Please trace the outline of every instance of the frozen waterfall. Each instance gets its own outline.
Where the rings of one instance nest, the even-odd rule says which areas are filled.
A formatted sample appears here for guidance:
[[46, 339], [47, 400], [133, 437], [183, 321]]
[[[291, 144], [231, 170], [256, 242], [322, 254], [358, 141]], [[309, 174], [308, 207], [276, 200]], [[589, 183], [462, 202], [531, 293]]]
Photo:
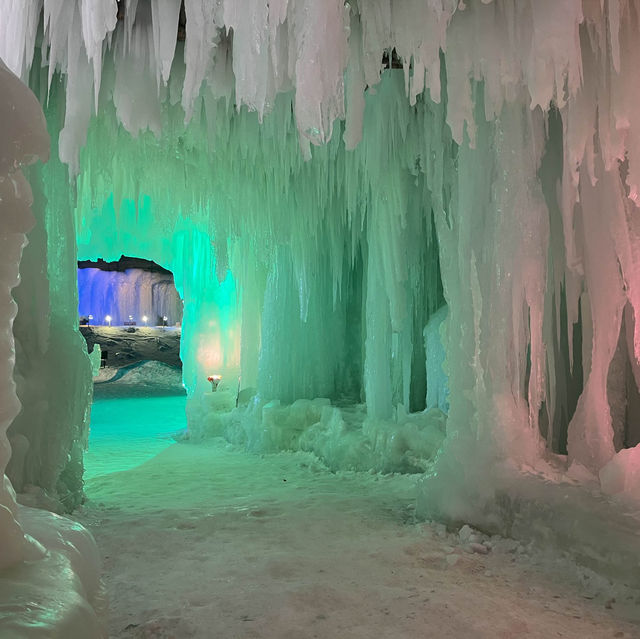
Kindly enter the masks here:
[[137, 269], [128, 269], [124, 271], [106, 271], [96, 268], [78, 268], [79, 316], [87, 318], [92, 315], [94, 325], [109, 323], [114, 326], [122, 325], [126, 322], [132, 321], [140, 325], [162, 325], [173, 326], [182, 321], [182, 304], [177, 292], [171, 275]]

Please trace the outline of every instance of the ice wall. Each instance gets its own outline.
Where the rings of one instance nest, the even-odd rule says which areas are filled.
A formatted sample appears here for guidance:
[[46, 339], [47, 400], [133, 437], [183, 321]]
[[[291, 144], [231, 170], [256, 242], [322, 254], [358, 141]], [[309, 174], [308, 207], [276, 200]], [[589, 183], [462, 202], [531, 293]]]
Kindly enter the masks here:
[[39, 155], [45, 160], [48, 156], [48, 137], [41, 110], [35, 98], [0, 60], [0, 85], [2, 89], [0, 103], [0, 212], [2, 219], [0, 230], [0, 258], [2, 321], [0, 348], [1, 352], [0, 405], [0, 467], [3, 479], [0, 494], [0, 538], [2, 545], [0, 556], [0, 571], [22, 561], [28, 545], [17, 520], [17, 509], [13, 487], [4, 473], [10, 458], [11, 450], [6, 434], [8, 428], [20, 409], [13, 376], [15, 361], [15, 345], [12, 328], [17, 308], [12, 296], [12, 290], [19, 282], [18, 272], [22, 251], [26, 243], [26, 233], [33, 226], [34, 220], [30, 207], [32, 200], [31, 190], [21, 171], [21, 165], [34, 161]]
[[[47, 164], [30, 170], [29, 177], [33, 189], [36, 226], [30, 234], [20, 267], [21, 282], [14, 293], [19, 309], [13, 328], [16, 344], [16, 364], [14, 376], [22, 409], [9, 428], [9, 434], [14, 450], [7, 472], [18, 492], [28, 494], [21, 499], [43, 504], [59, 512], [70, 511], [82, 501], [82, 457], [88, 436], [88, 420], [92, 394], [91, 369], [83, 336], [78, 332], [76, 265], [76, 248], [73, 206], [74, 197], [67, 184], [67, 168], [59, 161], [54, 137], [51, 160]], [[59, 116], [57, 109], [49, 109], [47, 125], [53, 129]], [[35, 73], [31, 80], [32, 87], [39, 95], [38, 77]]]
[[[34, 633], [75, 638], [105, 636], [93, 606], [98, 606], [102, 594], [99, 585], [99, 558], [95, 544], [87, 531], [75, 523], [47, 512], [17, 506], [12, 484], [5, 474], [11, 451], [6, 433], [21, 409], [14, 380], [19, 374], [16, 366], [16, 346], [12, 329], [17, 308], [11, 293], [20, 280], [21, 254], [27, 242], [26, 236], [36, 221], [30, 209], [33, 201], [31, 189], [21, 169], [39, 157], [46, 160], [49, 153], [49, 140], [42, 111], [36, 98], [0, 60], [0, 470], [2, 476], [0, 495], [0, 597], [11, 614], [3, 614], [0, 620], [0, 635], [15, 637], [33, 637]], [[23, 289], [32, 284], [31, 295], [37, 298], [42, 291], [37, 278], [27, 278], [19, 284]], [[39, 326], [33, 325], [32, 340], [36, 342], [46, 336], [48, 322], [40, 320]], [[31, 393], [22, 400], [37, 403], [41, 398]], [[40, 250], [39, 240], [36, 236], [34, 244]], [[20, 309], [21, 314], [30, 309]]]
[[[326, 395], [333, 401], [366, 402], [368, 425], [360, 425], [363, 436], [376, 424], [397, 425], [398, 415], [424, 407], [429, 383], [423, 332], [433, 312], [447, 300], [446, 365], [450, 384], [448, 435], [425, 490], [433, 513], [467, 519], [493, 498], [504, 468], [550, 470], [595, 478], [605, 471], [607, 487], [626, 486], [633, 466], [617, 451], [632, 442], [640, 328], [634, 320], [638, 304], [638, 89], [633, 63], [640, 40], [636, 1], [506, 0], [460, 3], [455, 0], [378, 0], [357, 4], [257, 1], [240, 11], [235, 1], [186, 1], [186, 41], [175, 43], [179, 2], [124, 4], [124, 18], [118, 22], [113, 1], [93, 11], [88, 4], [44, 1], [42, 50], [48, 63], [43, 71], [56, 101], [66, 104], [58, 151], [77, 180], [76, 225], [81, 258], [108, 258], [131, 252], [170, 267], [185, 305], [183, 351], [192, 425], [207, 421], [206, 375], [221, 371], [230, 385], [256, 389], [261, 410], [270, 402]], [[0, 43], [18, 73], [26, 74], [32, 56], [38, 0], [17, 5], [5, 0], [0, 27], [11, 35]], [[350, 430], [333, 422], [338, 437]]]
[[84, 317], [93, 316], [92, 325], [104, 325], [108, 323], [105, 318], [109, 315], [113, 326], [123, 325], [131, 317], [140, 326], [146, 325], [142, 317], [147, 317], [147, 325], [163, 325], [163, 317], [167, 318], [164, 325], [173, 326], [182, 321], [182, 303], [178, 295], [171, 275], [137, 269], [128, 269], [124, 272], [116, 271], [106, 271], [95, 268], [79, 268], [78, 272], [79, 316]]

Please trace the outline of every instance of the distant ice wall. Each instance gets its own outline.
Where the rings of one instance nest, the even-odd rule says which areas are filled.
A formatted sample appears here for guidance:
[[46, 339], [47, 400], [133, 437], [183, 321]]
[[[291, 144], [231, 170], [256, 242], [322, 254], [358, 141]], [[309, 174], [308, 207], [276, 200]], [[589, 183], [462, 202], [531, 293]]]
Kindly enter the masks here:
[[163, 325], [163, 318], [167, 317], [166, 326], [173, 326], [182, 321], [182, 303], [177, 292], [171, 275], [137, 269], [129, 269], [123, 272], [117, 271], [106, 271], [95, 268], [78, 268], [79, 316], [84, 317], [93, 316], [92, 325], [107, 325], [106, 317], [110, 315], [112, 326], [118, 326], [129, 320], [130, 315], [138, 325], [144, 325], [143, 317], [147, 317], [148, 326]]
[[[22, 409], [9, 428], [9, 436], [15, 448], [7, 473], [19, 492], [27, 492], [58, 511], [70, 511], [82, 502], [83, 451], [87, 443], [92, 392], [91, 367], [84, 339], [78, 329], [77, 303], [75, 220], [73, 212], [73, 194], [66, 184], [66, 168], [58, 157], [55, 137], [52, 141], [52, 157], [47, 164], [30, 169], [29, 178], [33, 188], [36, 225], [30, 234], [20, 267], [20, 285], [14, 290], [19, 310], [14, 325], [16, 344], [16, 359], [15, 378]], [[48, 109], [48, 126], [53, 128], [59, 114], [56, 108]], [[38, 94], [37, 80], [33, 79], [32, 86]]]

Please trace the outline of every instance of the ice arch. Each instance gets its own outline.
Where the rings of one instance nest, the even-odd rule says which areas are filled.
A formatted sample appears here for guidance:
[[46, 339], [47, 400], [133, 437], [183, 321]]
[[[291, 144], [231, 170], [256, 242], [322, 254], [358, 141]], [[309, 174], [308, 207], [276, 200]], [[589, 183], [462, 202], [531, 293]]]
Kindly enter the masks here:
[[81, 260], [94, 260], [99, 257], [108, 261], [117, 260], [123, 254], [151, 259], [173, 273], [175, 286], [183, 303], [181, 353], [185, 384], [191, 396], [209, 391], [208, 375], [214, 373], [222, 374], [226, 378], [238, 378], [240, 364], [239, 321], [234, 278], [228, 270], [223, 272], [221, 280], [216, 277], [216, 263], [212, 243], [206, 227], [199, 227], [186, 218], [180, 219], [168, 233], [155, 233], [153, 228], [161, 222], [154, 217], [153, 198], [142, 196], [139, 201], [124, 199], [119, 207], [117, 223], [113, 195], [108, 193], [100, 206], [91, 212], [91, 225], [86, 235], [78, 237], [78, 255]]
[[[444, 299], [448, 306], [446, 347], [451, 406], [444, 445], [423, 487], [425, 512], [505, 529], [519, 494], [537, 495], [529, 470], [555, 481], [598, 481], [606, 492], [637, 499], [638, 447], [616, 452], [611, 406], [617, 388], [619, 405], [632, 394], [640, 341], [638, 281], [638, 84], [633, 63], [639, 52], [637, 3], [566, 0], [471, 2], [375, 1], [352, 6], [339, 1], [254, 2], [246, 20], [234, 2], [185, 2], [186, 37], [176, 45], [180, 3], [107, 2], [88, 14], [86, 4], [31, 1], [0, 25], [6, 36], [0, 52], [45, 102], [58, 160], [42, 170], [40, 187], [47, 200], [47, 230], [72, 245], [75, 232], [80, 256], [139, 251], [172, 269], [181, 284], [195, 341], [184, 359], [193, 429], [225, 434], [254, 448], [309, 446], [337, 466], [366, 465], [387, 469], [433, 452], [434, 428], [407, 413], [424, 385], [423, 328]], [[202, 391], [208, 354], [256, 391], [259, 400], [240, 413], [215, 411]], [[365, 400], [368, 420], [363, 424], [336, 405], [342, 391]], [[626, 351], [633, 375], [610, 373], [617, 350]], [[33, 50], [41, 6], [44, 26], [41, 46]], [[208, 318], [228, 307], [225, 323], [209, 327]], [[308, 400], [289, 412], [274, 401]], [[71, 198], [65, 176], [67, 166], [75, 182]], [[57, 451], [69, 448], [68, 427]], [[395, 58], [404, 69], [383, 69]], [[64, 271], [51, 287], [66, 282]]]

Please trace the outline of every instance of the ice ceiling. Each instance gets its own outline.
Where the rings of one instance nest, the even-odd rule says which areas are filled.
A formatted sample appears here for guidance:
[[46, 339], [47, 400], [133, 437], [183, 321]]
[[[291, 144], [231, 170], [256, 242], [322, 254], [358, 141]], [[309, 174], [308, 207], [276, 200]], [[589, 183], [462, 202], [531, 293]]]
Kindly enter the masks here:
[[[51, 318], [38, 352], [28, 353], [19, 336], [38, 322], [22, 308], [16, 322], [18, 395], [53, 392], [33, 384], [57, 340], [77, 354], [70, 376], [82, 379], [86, 368], [75, 331], [75, 260], [131, 255], [152, 259], [172, 271], [184, 303], [182, 354], [190, 424], [193, 435], [222, 434], [255, 450], [302, 447], [318, 453], [330, 466], [430, 471], [423, 485], [428, 511], [453, 518], [472, 520], [514, 469], [599, 481], [605, 492], [639, 497], [640, 335], [640, 214], [637, 206], [640, 171], [639, 3], [634, 0], [359, 0], [246, 0], [149, 0], [0, 0], [0, 58], [28, 83], [43, 104], [54, 150], [51, 162], [31, 172], [39, 229], [25, 255], [21, 288], [45, 287], [48, 296], [38, 312]], [[78, 492], [78, 442], [82, 441], [88, 392], [83, 388], [52, 430], [13, 425], [28, 441], [22, 478], [50, 490]], [[446, 303], [449, 312], [440, 311], [449, 385], [445, 438], [441, 366], [428, 351], [440, 329], [432, 316]], [[206, 376], [215, 373], [227, 380], [227, 390], [213, 395]], [[39, 281], [27, 266], [45, 254], [47, 277]], [[252, 401], [235, 411], [237, 381]]]

